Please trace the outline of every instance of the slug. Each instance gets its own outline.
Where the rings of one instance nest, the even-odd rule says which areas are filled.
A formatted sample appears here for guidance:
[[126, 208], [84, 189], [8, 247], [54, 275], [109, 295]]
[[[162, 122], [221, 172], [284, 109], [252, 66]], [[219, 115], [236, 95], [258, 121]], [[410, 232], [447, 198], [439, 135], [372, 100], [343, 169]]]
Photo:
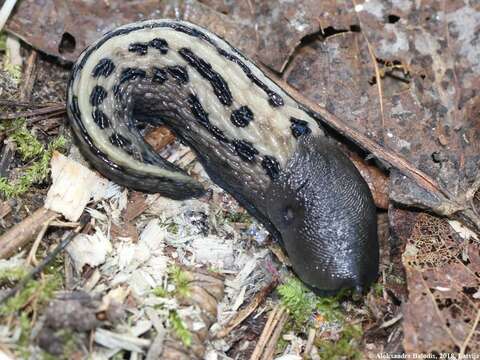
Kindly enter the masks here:
[[376, 226], [376, 211], [369, 188], [352, 163], [326, 135], [319, 124], [321, 116], [296, 101], [237, 50], [215, 34], [188, 22], [172, 20], [153, 20], [134, 23], [110, 31], [84, 51], [74, 65], [68, 86], [67, 109], [71, 126], [83, 154], [99, 172], [118, 183], [141, 191], [155, 192], [174, 199], [181, 199], [202, 196], [204, 188], [182, 170], [162, 158], [145, 142], [139, 129], [143, 125], [167, 125], [185, 143], [192, 147], [212, 180], [232, 195], [253, 216], [260, 221], [285, 250], [295, 272], [302, 281], [318, 292], [329, 294], [345, 288], [364, 289], [377, 278], [379, 255]]

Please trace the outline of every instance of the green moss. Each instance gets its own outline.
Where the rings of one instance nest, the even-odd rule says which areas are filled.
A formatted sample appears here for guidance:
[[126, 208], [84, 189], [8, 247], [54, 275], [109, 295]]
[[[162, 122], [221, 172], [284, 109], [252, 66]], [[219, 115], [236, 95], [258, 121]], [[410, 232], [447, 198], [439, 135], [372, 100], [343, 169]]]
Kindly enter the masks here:
[[29, 359], [31, 354], [29, 348], [30, 342], [30, 338], [32, 326], [29, 316], [26, 312], [22, 312], [19, 317], [20, 327], [21, 330], [20, 337], [17, 343], [17, 351], [20, 355], [20, 358], [25, 359]]
[[293, 319], [292, 323], [286, 325], [290, 330], [297, 331], [305, 328], [308, 324], [312, 314], [318, 314], [323, 318], [323, 322], [332, 323], [335, 327], [340, 326], [341, 330], [340, 339], [335, 341], [320, 339], [315, 342], [319, 350], [322, 359], [360, 359], [362, 355], [359, 349], [362, 331], [360, 326], [347, 323], [340, 304], [341, 299], [351, 295], [349, 291], [344, 291], [332, 297], [317, 297], [296, 278], [291, 278], [285, 284], [281, 285], [277, 288], [283, 305], [288, 309]]
[[305, 324], [316, 308], [317, 302], [316, 296], [310, 291], [296, 278], [290, 278], [287, 282], [279, 286], [277, 289], [280, 295], [282, 304], [288, 309], [296, 325], [300, 327]]
[[[10, 136], [12, 140], [16, 143], [18, 151], [23, 161], [32, 161], [30, 165], [24, 170], [22, 174], [15, 182], [0, 176], [0, 193], [7, 198], [17, 197], [26, 192], [35, 183], [41, 182], [47, 178], [49, 171], [49, 166], [53, 151], [58, 150], [65, 147], [66, 140], [62, 137], [57, 137], [45, 148], [27, 129], [23, 120], [18, 120], [11, 123], [8, 130], [14, 130]], [[3, 129], [7, 130], [4, 125]]]
[[374, 296], [381, 297], [383, 294], [383, 284], [379, 283], [376, 283], [372, 285], [373, 293], [376, 295]]
[[27, 275], [27, 273], [28, 273], [26, 269], [21, 267], [13, 267], [11, 268], [5, 269], [0, 271], [0, 285], [11, 285], [18, 281]]
[[5, 58], [7, 59], [4, 63], [3, 69], [9, 74], [11, 79], [14, 83], [18, 85], [20, 83], [22, 76], [22, 66], [20, 65], [14, 65], [8, 61], [8, 54]]
[[177, 235], [179, 232], [179, 225], [177, 223], [173, 222], [169, 222], [167, 225], [167, 231], [173, 234]]
[[30, 131], [26, 127], [24, 121], [23, 124], [11, 135], [11, 139], [16, 143], [17, 147], [23, 161], [29, 160], [39, 155], [44, 151], [44, 147]]
[[[289, 344], [289, 342], [282, 337], [281, 335], [277, 342], [276, 347], [275, 354], [279, 354], [283, 353]], [[282, 335], [288, 332], [283, 329], [282, 334]]]
[[316, 308], [317, 312], [328, 322], [339, 321], [343, 320], [344, 316], [341, 310], [339, 299], [343, 295], [339, 295], [332, 297], [317, 297], [317, 301]]
[[234, 223], [240, 223], [251, 224], [252, 222], [252, 217], [245, 211], [241, 211], [243, 212], [225, 212], [224, 215], [224, 219], [229, 222]]
[[0, 316], [5, 316], [10, 315], [22, 309], [30, 303], [32, 298], [35, 298], [36, 307], [39, 307], [45, 304], [52, 298], [55, 291], [60, 287], [62, 282], [60, 276], [46, 275], [44, 280], [29, 280], [23, 289], [0, 306]]
[[175, 294], [184, 297], [188, 297], [190, 293], [190, 281], [185, 271], [178, 266], [174, 265], [169, 268], [169, 278], [171, 282], [175, 285]]
[[277, 288], [283, 305], [287, 308], [292, 316], [296, 326], [301, 327], [306, 324], [311, 316], [315, 313], [320, 314], [327, 322], [340, 321], [343, 319], [343, 315], [339, 300], [345, 296], [345, 293], [340, 293], [333, 297], [318, 297], [305, 286], [301, 281], [296, 278], [290, 278], [287, 282], [281, 285]]
[[184, 323], [176, 311], [172, 310], [169, 314], [169, 322], [171, 327], [175, 334], [181, 341], [185, 347], [190, 347], [192, 342], [192, 335], [185, 325]]
[[362, 354], [359, 348], [362, 335], [362, 330], [358, 325], [346, 324], [343, 327], [340, 337], [337, 341], [325, 340], [319, 340], [315, 342], [315, 344], [319, 350], [320, 359], [330, 359], [334, 360], [339, 359], [362, 359]]
[[163, 298], [169, 297], [169, 295], [168, 291], [164, 288], [160, 286], [158, 286], [152, 290], [152, 292], [155, 296]]

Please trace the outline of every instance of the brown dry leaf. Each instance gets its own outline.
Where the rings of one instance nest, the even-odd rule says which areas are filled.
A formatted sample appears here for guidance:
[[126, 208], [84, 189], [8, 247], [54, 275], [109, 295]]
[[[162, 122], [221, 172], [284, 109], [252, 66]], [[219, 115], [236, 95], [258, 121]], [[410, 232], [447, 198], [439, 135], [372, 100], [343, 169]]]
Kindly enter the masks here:
[[[478, 212], [470, 203], [480, 183], [478, 168], [480, 157], [480, 127], [478, 85], [480, 81], [480, 44], [476, 38], [480, 24], [480, 6], [463, 0], [408, 2], [370, 0], [338, 3], [338, 8], [351, 14], [351, 26], [331, 31], [329, 37], [312, 37], [292, 61], [285, 75], [286, 80], [313, 100], [344, 121], [358, 133], [367, 136], [388, 151], [405, 158], [408, 162], [431, 178], [438, 191], [431, 191], [420, 187], [400, 170], [391, 172], [390, 197], [399, 203], [429, 208], [441, 214], [449, 215], [465, 208], [464, 214], [479, 226]], [[329, 23], [335, 25], [335, 18]], [[338, 32], [349, 29], [354, 31]]]
[[404, 339], [403, 343], [405, 351], [414, 353], [449, 352], [478, 353], [480, 349], [480, 330], [478, 323], [480, 316], [480, 300], [478, 296], [480, 288], [480, 247], [478, 243], [458, 240], [446, 220], [437, 218], [426, 214], [420, 214], [416, 218], [403, 258], [408, 283], [409, 297], [404, 307]]
[[[77, 0], [67, 2], [27, 0], [20, 3], [13, 18], [9, 22], [6, 28], [33, 46], [47, 53], [65, 60], [74, 61], [83, 49], [107, 31], [124, 24], [141, 20], [167, 18], [177, 18], [193, 22], [205, 27], [223, 37], [251, 56], [258, 54], [259, 60], [277, 71], [281, 71], [295, 48], [303, 37], [319, 30], [318, 18], [321, 13], [316, 0], [307, 0], [300, 3], [288, 2], [264, 1], [260, 2], [250, 1], [228, 5], [223, 2], [205, 1], [206, 5], [196, 1], [147, 1], [126, 3], [118, 1], [88, 3]], [[45, 19], [39, 22], [38, 18]]]

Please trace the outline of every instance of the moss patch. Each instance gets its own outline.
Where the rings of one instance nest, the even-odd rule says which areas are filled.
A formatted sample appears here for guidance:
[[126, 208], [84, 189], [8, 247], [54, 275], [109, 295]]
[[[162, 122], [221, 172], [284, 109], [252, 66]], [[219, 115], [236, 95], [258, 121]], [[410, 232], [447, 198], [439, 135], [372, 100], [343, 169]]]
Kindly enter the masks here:
[[49, 166], [53, 151], [61, 149], [65, 147], [66, 140], [61, 136], [56, 138], [45, 147], [27, 128], [24, 120], [17, 120], [1, 127], [0, 130], [11, 132], [10, 138], [16, 143], [19, 154], [23, 162], [29, 161], [30, 165], [24, 169], [21, 175], [16, 181], [12, 181], [4, 177], [0, 177], [0, 193], [6, 198], [17, 197], [26, 192], [35, 183], [43, 181], [47, 178], [49, 171]]
[[172, 329], [174, 333], [181, 341], [185, 347], [190, 347], [192, 343], [192, 335], [176, 311], [172, 310], [169, 314], [169, 322]]
[[190, 293], [190, 289], [189, 285], [190, 281], [185, 271], [178, 266], [174, 265], [169, 268], [169, 279], [171, 283], [175, 285], [175, 295], [182, 297], [188, 297]]

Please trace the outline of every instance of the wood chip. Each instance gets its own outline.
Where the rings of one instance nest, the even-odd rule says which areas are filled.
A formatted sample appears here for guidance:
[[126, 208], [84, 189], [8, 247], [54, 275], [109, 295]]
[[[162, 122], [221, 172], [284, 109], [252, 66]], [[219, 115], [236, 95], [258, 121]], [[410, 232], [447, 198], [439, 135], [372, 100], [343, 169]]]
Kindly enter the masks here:
[[108, 181], [100, 177], [87, 168], [57, 152], [55, 152], [52, 157], [51, 165], [52, 169], [52, 185], [48, 192], [45, 207], [52, 210], [59, 212], [71, 221], [77, 221], [83, 212], [86, 205], [92, 197], [105, 189]]

